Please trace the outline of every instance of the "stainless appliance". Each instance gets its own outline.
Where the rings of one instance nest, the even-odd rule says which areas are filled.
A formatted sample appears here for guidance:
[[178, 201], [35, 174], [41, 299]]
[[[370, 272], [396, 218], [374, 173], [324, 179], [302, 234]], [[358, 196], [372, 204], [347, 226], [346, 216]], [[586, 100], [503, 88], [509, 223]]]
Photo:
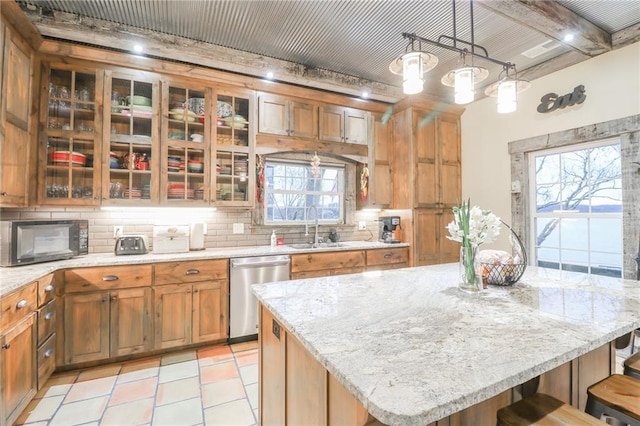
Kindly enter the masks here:
[[258, 331], [258, 313], [257, 300], [250, 290], [251, 285], [271, 282], [289, 280], [289, 273], [290, 257], [286, 255], [274, 255], [257, 257], [237, 258], [230, 260], [230, 324], [229, 342], [235, 342], [256, 339]]
[[71, 258], [80, 255], [88, 255], [88, 220], [34, 220], [30, 221], [17, 220], [13, 221], [0, 221], [0, 266], [16, 266]]
[[144, 235], [128, 235], [124, 236], [121, 236], [117, 238], [115, 247], [114, 251], [115, 255], [128, 255], [143, 254], [147, 253], [148, 246], [147, 237]]
[[385, 217], [379, 217], [380, 224], [379, 225], [379, 241], [386, 243], [400, 243], [399, 239], [395, 237], [395, 232], [397, 227], [400, 227], [400, 216], [387, 216]]
[[190, 240], [189, 237], [189, 225], [172, 225], [168, 226], [153, 226], [153, 253], [157, 254], [176, 253], [185, 253], [189, 251]]

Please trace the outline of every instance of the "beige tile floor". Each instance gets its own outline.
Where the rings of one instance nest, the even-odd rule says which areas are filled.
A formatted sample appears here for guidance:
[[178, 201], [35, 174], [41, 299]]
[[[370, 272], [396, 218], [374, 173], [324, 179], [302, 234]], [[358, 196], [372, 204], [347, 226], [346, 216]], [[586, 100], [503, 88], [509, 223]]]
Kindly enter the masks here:
[[56, 425], [159, 425], [256, 425], [258, 413], [258, 356], [257, 341], [230, 345], [221, 345], [179, 352], [117, 364], [112, 364], [94, 368], [56, 374], [51, 377], [18, 419], [16, 424], [33, 426]]

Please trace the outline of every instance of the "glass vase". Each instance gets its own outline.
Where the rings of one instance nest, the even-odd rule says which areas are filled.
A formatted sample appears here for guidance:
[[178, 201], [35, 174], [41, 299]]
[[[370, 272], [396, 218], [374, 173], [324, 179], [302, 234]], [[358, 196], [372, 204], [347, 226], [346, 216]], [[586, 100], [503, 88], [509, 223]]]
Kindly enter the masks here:
[[482, 275], [479, 271], [478, 265], [476, 260], [478, 251], [478, 247], [468, 244], [463, 244], [460, 248], [459, 275], [460, 277], [459, 288], [465, 292], [474, 293], [479, 293], [482, 289]]

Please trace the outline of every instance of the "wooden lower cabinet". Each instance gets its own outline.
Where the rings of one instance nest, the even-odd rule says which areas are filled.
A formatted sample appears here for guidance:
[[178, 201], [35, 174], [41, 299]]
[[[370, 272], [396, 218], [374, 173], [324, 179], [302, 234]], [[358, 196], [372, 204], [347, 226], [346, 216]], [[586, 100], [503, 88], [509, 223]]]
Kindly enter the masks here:
[[37, 383], [36, 350], [36, 335], [37, 337], [35, 314], [31, 313], [21, 320], [14, 326], [0, 336], [0, 388], [2, 396], [0, 399], [1, 409], [0, 425], [9, 425], [13, 423], [36, 393]]
[[460, 244], [447, 238], [448, 232], [445, 226], [454, 219], [451, 209], [415, 209], [413, 213], [413, 227], [414, 231], [413, 240], [413, 253], [414, 257], [413, 266], [422, 266], [436, 264], [455, 262], [459, 260], [459, 256]]
[[336, 275], [341, 275], [362, 272], [366, 269], [365, 251], [360, 250], [358, 251], [318, 252], [291, 255], [291, 279], [313, 278]]
[[228, 319], [226, 313], [228, 309], [228, 293], [225, 279], [191, 284], [173, 284], [154, 287], [155, 324], [155, 349], [162, 349], [209, 341], [224, 339], [228, 338]]
[[400, 247], [396, 248], [369, 250], [366, 253], [366, 270], [379, 270], [394, 269], [408, 267], [409, 257], [409, 247]]
[[151, 288], [135, 288], [92, 293], [72, 294], [64, 295], [64, 340], [65, 354], [64, 361], [65, 365], [75, 364], [90, 361], [106, 359], [111, 357], [145, 352], [151, 350]]

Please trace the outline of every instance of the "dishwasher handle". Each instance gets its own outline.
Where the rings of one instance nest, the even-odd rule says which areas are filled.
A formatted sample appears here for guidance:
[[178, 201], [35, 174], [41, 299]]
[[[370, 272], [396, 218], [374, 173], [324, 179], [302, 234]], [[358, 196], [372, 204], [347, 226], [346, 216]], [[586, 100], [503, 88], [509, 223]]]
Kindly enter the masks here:
[[250, 268], [270, 266], [284, 266], [290, 264], [290, 260], [270, 261], [255, 262], [237, 261], [231, 260], [231, 268], [237, 269], [240, 268]]

